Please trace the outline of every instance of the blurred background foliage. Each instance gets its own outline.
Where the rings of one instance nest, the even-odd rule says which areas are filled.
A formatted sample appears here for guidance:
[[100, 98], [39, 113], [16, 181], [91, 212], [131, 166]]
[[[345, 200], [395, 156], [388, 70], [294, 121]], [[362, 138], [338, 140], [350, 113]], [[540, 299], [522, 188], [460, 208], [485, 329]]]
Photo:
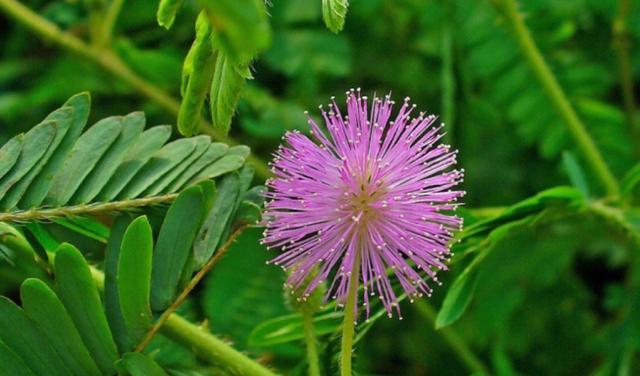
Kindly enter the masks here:
[[[489, 0], [352, 0], [344, 30], [336, 35], [324, 28], [320, 0], [273, 0], [268, 8], [273, 33], [272, 44], [252, 65], [253, 77], [242, 94], [230, 135], [251, 147], [255, 155], [267, 161], [287, 129], [307, 129], [303, 110], [312, 112], [333, 95], [340, 99], [350, 87], [360, 87], [367, 93], [393, 93], [397, 100], [409, 95], [419, 109], [438, 114], [447, 125], [447, 141], [460, 150], [460, 162], [466, 171], [467, 208], [487, 208], [509, 205], [552, 186], [570, 184], [562, 153], [584, 166], [569, 135], [519, 51], [515, 40]], [[631, 252], [638, 252], [624, 232], [597, 216], [581, 213], [528, 224], [502, 238], [482, 265], [474, 297], [465, 315], [451, 327], [436, 332], [433, 321], [435, 307], [440, 307], [447, 286], [463, 268], [454, 265], [451, 273], [443, 273], [444, 284], [429, 301], [403, 305], [404, 321], [381, 319], [358, 345], [356, 368], [373, 375], [469, 374], [469, 362], [456, 344], [475, 354], [475, 360], [497, 375], [563, 375], [640, 373], [640, 363], [629, 356], [640, 348], [638, 308], [629, 302], [637, 300], [638, 291], [625, 288], [630, 278]], [[520, 2], [527, 23], [544, 56], [617, 177], [623, 176], [636, 162], [639, 149], [625, 115], [612, 25], [619, 9], [617, 0], [529, 0]], [[26, 131], [67, 98], [80, 91], [90, 91], [94, 101], [91, 120], [139, 109], [146, 111], [149, 124], [175, 124], [175, 115], [91, 62], [63, 50], [0, 14], [0, 144], [16, 133]], [[247, 232], [182, 310], [192, 319], [206, 319], [212, 331], [232, 341], [239, 348], [272, 363], [289, 374], [304, 373], [302, 344], [294, 343], [269, 347], [250, 346], [246, 338], [257, 324], [290, 311], [282, 297], [282, 272], [263, 263], [271, 256], [258, 244], [259, 230]], [[156, 25], [156, 1], [127, 1], [116, 23], [113, 47], [133, 71], [173, 97], [179, 99], [181, 63], [191, 43], [198, 6], [187, 0], [170, 32]], [[90, 31], [90, 15], [85, 1], [24, 1], [26, 5], [70, 33], [86, 38]], [[636, 82], [640, 77], [640, 5], [636, 2], [625, 16], [629, 34], [631, 73]], [[157, 360], [168, 365], [193, 365], [193, 356], [175, 346], [161, 348]], [[0, 275], [4, 292], [14, 290], [17, 278], [5, 264]], [[599, 189], [587, 170], [585, 181], [594, 195]], [[623, 319], [630, 308], [637, 322]]]

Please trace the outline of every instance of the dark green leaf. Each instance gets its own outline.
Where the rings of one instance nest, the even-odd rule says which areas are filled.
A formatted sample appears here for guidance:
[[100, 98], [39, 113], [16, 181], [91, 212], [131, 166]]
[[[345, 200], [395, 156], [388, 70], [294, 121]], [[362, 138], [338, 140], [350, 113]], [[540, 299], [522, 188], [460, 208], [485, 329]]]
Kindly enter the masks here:
[[27, 366], [23, 360], [1, 341], [0, 342], [0, 374], [4, 375], [19, 376], [36, 376]]
[[455, 280], [448, 290], [441, 308], [436, 319], [436, 328], [439, 329], [449, 325], [456, 321], [465, 311], [470, 301], [477, 284], [478, 276], [478, 268], [477, 268], [479, 257], [476, 257], [473, 263], [468, 266]]
[[217, 186], [217, 194], [216, 199], [202, 226], [199, 231], [194, 244], [194, 260], [197, 269], [203, 266], [211, 257], [220, 244], [221, 238], [228, 225], [234, 210], [239, 193], [240, 187], [239, 178], [237, 174], [233, 173], [223, 177]]
[[118, 348], [122, 353], [132, 350], [134, 345], [127, 331], [122, 313], [118, 291], [118, 282], [117, 277], [118, 269], [118, 265], [121, 249], [122, 239], [131, 219], [126, 213], [116, 218], [112, 227], [110, 236], [106, 246], [104, 268], [105, 277], [104, 288], [104, 301], [107, 319]]
[[99, 201], [107, 202], [113, 200], [130, 181], [149, 159], [161, 148], [171, 135], [171, 126], [158, 126], [147, 130], [139, 137], [139, 141], [131, 148], [124, 160], [114, 173], [114, 178], [110, 180], [98, 196]]
[[119, 166], [134, 143], [140, 140], [139, 137], [143, 130], [145, 125], [145, 118], [143, 112], [134, 112], [122, 118], [122, 130], [117, 138], [96, 164], [92, 171], [85, 179], [82, 184], [74, 194], [71, 203], [76, 204], [81, 204], [91, 202], [108, 183], [110, 180], [119, 179], [120, 177], [114, 174]]
[[571, 182], [573, 186], [581, 192], [585, 197], [589, 197], [590, 193], [589, 186], [587, 181], [583, 170], [579, 164], [577, 160], [572, 153], [565, 151], [562, 155], [562, 159], [564, 167]]
[[134, 343], [139, 342], [152, 324], [152, 315], [149, 301], [150, 297], [151, 271], [153, 247], [153, 236], [151, 227], [146, 217], [142, 216], [133, 221], [128, 227], [123, 236], [119, 258], [117, 273], [118, 295], [119, 295], [121, 312], [128, 332]]
[[122, 117], [110, 117], [99, 121], [79, 138], [68, 155], [61, 170], [54, 177], [45, 202], [54, 206], [61, 206], [67, 203], [96, 165], [100, 159], [117, 138], [121, 131], [122, 127]]
[[151, 298], [151, 306], [154, 311], [160, 311], [164, 309], [170, 304], [176, 293], [177, 287], [197, 232], [202, 220], [205, 202], [201, 188], [196, 185], [180, 193], [169, 209], [160, 230], [155, 249], [153, 260]]
[[49, 342], [74, 375], [82, 376], [91, 375], [101, 375], [100, 371], [84, 345], [78, 332], [62, 303], [53, 291], [41, 280], [32, 278], [26, 280], [21, 287], [21, 298], [24, 311], [29, 318], [39, 325]]
[[51, 186], [54, 176], [62, 166], [69, 152], [79, 137], [87, 122], [89, 113], [91, 100], [89, 94], [85, 92], [73, 96], [66, 101], [63, 107], [71, 107], [73, 110], [73, 120], [64, 138], [50, 158], [47, 163], [30, 185], [20, 201], [19, 208], [30, 208], [35, 207], [41, 204], [45, 198]]
[[172, 142], [166, 145], [155, 154], [138, 172], [128, 183], [117, 196], [120, 199], [128, 199], [137, 197], [156, 181], [190, 155], [193, 151], [195, 147], [194, 139], [184, 138]]
[[15, 164], [20, 154], [20, 151], [24, 142], [24, 134], [19, 134], [11, 139], [0, 148], [0, 181], [11, 169]]
[[631, 169], [626, 173], [621, 183], [621, 188], [622, 194], [627, 195], [631, 194], [639, 182], [640, 184], [640, 164], [637, 164]]
[[46, 340], [44, 334], [26, 315], [17, 305], [3, 295], [0, 299], [0, 340], [17, 355], [24, 360], [24, 362], [37, 376], [52, 376], [56, 375], [65, 376], [69, 375], [69, 371], [64, 364], [58, 355]]
[[26, 133], [24, 137], [24, 142], [17, 160], [13, 166], [0, 180], [0, 197], [4, 196], [10, 188], [20, 181], [20, 179], [28, 173], [46, 153], [57, 132], [57, 123], [54, 121], [48, 121], [39, 124]]
[[114, 363], [118, 358], [118, 352], [108, 325], [98, 291], [97, 287], [93, 280], [89, 266], [80, 252], [70, 244], [62, 244], [57, 251], [54, 262], [54, 269], [58, 294], [72, 319], [81, 336], [83, 341], [102, 372], [110, 374], [114, 372]]
[[212, 143], [201, 157], [193, 163], [177, 178], [172, 182], [167, 190], [169, 192], [174, 192], [184, 188], [191, 178], [206, 167], [210, 165], [215, 161], [222, 157], [227, 151], [229, 147], [225, 144], [219, 143]]
[[137, 353], [128, 353], [124, 354], [122, 362], [127, 371], [133, 376], [169, 376], [154, 360], [143, 354]]
[[224, 52], [220, 51], [217, 57], [213, 77], [210, 88], [210, 107], [213, 127], [220, 133], [225, 135], [229, 132], [232, 118], [236, 110], [236, 107], [246, 79], [251, 78], [251, 74], [247, 65], [238, 66], [234, 64]]
[[109, 228], [94, 218], [88, 217], [79, 217], [74, 217], [59, 218], [52, 221], [56, 223], [78, 233], [102, 243], [106, 243], [109, 236]]

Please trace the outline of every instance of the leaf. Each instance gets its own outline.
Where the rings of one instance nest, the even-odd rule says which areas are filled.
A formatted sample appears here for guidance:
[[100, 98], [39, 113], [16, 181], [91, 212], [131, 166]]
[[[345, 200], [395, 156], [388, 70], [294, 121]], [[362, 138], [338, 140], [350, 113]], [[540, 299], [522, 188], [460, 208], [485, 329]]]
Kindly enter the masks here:
[[20, 294], [24, 312], [32, 320], [42, 329], [51, 346], [58, 354], [74, 375], [80, 376], [91, 375], [102, 375], [91, 357], [70, 317], [61, 302], [53, 291], [45, 283], [38, 279], [30, 278], [22, 284]]
[[68, 155], [61, 170], [54, 176], [52, 184], [44, 203], [54, 206], [60, 206], [67, 203], [107, 150], [113, 143], [121, 132], [122, 126], [122, 117], [110, 117], [101, 120], [94, 125], [79, 138]]
[[138, 172], [121, 191], [117, 196], [118, 199], [130, 199], [139, 195], [156, 181], [190, 155], [193, 151], [195, 147], [195, 142], [191, 139], [186, 138], [174, 141], [166, 145], [155, 154]]
[[245, 159], [237, 155], [226, 155], [219, 159], [205, 168], [200, 171], [196, 176], [191, 179], [187, 185], [191, 185], [199, 182], [203, 180], [212, 179], [236, 170], [240, 168], [245, 163]]
[[114, 363], [118, 358], [118, 352], [108, 325], [97, 288], [93, 280], [89, 267], [81, 253], [73, 246], [65, 243], [60, 246], [56, 253], [54, 264], [57, 290], [60, 298], [67, 310], [81, 336], [83, 341], [100, 369], [104, 373], [111, 374], [115, 372]]
[[576, 159], [571, 152], [564, 151], [562, 155], [562, 159], [563, 165], [573, 186], [581, 192], [585, 197], [589, 197], [589, 187], [583, 170]]
[[102, 243], [106, 243], [109, 236], [109, 228], [108, 228], [96, 219], [89, 217], [84, 217], [74, 216], [76, 217], [58, 218], [53, 220], [53, 222], [63, 226], [87, 237]]
[[226, 54], [221, 51], [218, 54], [210, 87], [210, 107], [213, 127], [224, 135], [228, 134], [231, 125], [231, 121], [236, 109], [239, 98], [245, 83], [245, 78], [251, 78], [251, 74], [247, 65], [237, 66], [230, 60]]
[[138, 343], [146, 333], [152, 323], [152, 315], [150, 305], [150, 295], [151, 273], [153, 246], [153, 236], [151, 227], [145, 215], [134, 220], [128, 227], [123, 236], [118, 264], [117, 275], [118, 294], [120, 301], [121, 312], [129, 334], [134, 343]]
[[52, 121], [47, 121], [36, 126], [24, 135], [24, 142], [19, 157], [9, 172], [6, 173], [0, 180], [0, 197], [3, 197], [13, 185], [17, 183], [37, 163], [46, 152], [48, 148], [55, 136], [57, 129], [57, 123]]
[[64, 164], [65, 159], [86, 125], [89, 113], [91, 100], [88, 93], [84, 92], [73, 96], [64, 103], [63, 107], [71, 107], [73, 110], [73, 120], [64, 138], [41, 171], [28, 188], [19, 203], [19, 208], [30, 208], [35, 207], [41, 204], [45, 198], [53, 181], [54, 176]]
[[206, 13], [215, 34], [216, 45], [235, 62], [239, 64], [248, 64], [253, 57], [269, 45], [271, 37], [271, 32], [268, 22], [265, 6], [263, 0], [201, 0], [200, 2]]
[[29, 170], [6, 194], [0, 201], [0, 208], [5, 210], [14, 208], [24, 194], [27, 189], [38, 174], [47, 163], [50, 158], [64, 138], [71, 124], [73, 117], [73, 109], [69, 107], [62, 107], [48, 116], [43, 122], [53, 122], [57, 125], [55, 135], [43, 156]]
[[[305, 339], [303, 316], [297, 313], [278, 317], [265, 321], [256, 326], [251, 332], [248, 339], [249, 346], [263, 347], [295, 341], [299, 341]], [[320, 336], [337, 332], [341, 326], [343, 316], [342, 312], [329, 312], [313, 317], [315, 336]]]
[[117, 346], [121, 353], [132, 350], [134, 345], [125, 325], [120, 304], [120, 299], [118, 291], [118, 283], [117, 274], [123, 236], [128, 226], [131, 222], [131, 219], [126, 213], [117, 217], [114, 221], [105, 251], [104, 272], [105, 276], [104, 289], [104, 302], [107, 319]]
[[182, 69], [184, 71], [188, 70], [188, 80], [179, 109], [178, 118], [178, 129], [182, 135], [191, 136], [196, 132], [200, 125], [203, 107], [207, 91], [210, 86], [215, 67], [215, 55], [211, 41], [211, 28], [208, 21], [202, 12], [196, 22], [196, 37], [185, 63], [190, 65]]
[[174, 192], [183, 188], [191, 178], [206, 167], [210, 165], [215, 161], [222, 157], [226, 153], [229, 148], [226, 144], [218, 143], [212, 143], [203, 154], [176, 178], [170, 185], [167, 190], [169, 192]]
[[343, 29], [348, 8], [349, 5], [348, 0], [322, 0], [322, 9], [323, 19], [328, 29], [335, 33], [339, 32]]
[[143, 112], [134, 112], [122, 118], [122, 131], [118, 137], [96, 164], [71, 199], [71, 203], [76, 204], [83, 204], [92, 201], [107, 184], [112, 179], [119, 179], [120, 177], [114, 174], [128, 151], [138, 139], [145, 126], [145, 118]]
[[222, 236], [228, 226], [235, 207], [240, 188], [239, 178], [237, 174], [229, 174], [221, 179], [217, 186], [217, 194], [216, 199], [202, 226], [199, 231], [193, 247], [194, 251], [194, 260], [196, 268], [200, 268], [210, 259], [217, 248], [220, 244]]
[[0, 374], [6, 375], [19, 376], [36, 376], [27, 366], [23, 360], [8, 347], [0, 341]]
[[455, 280], [447, 292], [441, 308], [437, 315], [435, 325], [436, 329], [440, 329], [449, 325], [456, 321], [465, 311], [470, 301], [478, 281], [478, 270], [477, 266], [479, 262], [479, 255], [474, 260]]
[[204, 204], [202, 189], [196, 185], [180, 193], [168, 210], [157, 239], [153, 260], [151, 298], [151, 306], [154, 311], [160, 311], [166, 308], [171, 302], [175, 295], [178, 284], [197, 232], [202, 221]]
[[17, 355], [24, 360], [24, 362], [37, 376], [53, 376], [57, 375], [64, 376], [69, 375], [69, 371], [60, 358], [46, 340], [42, 332], [26, 315], [18, 306], [6, 297], [0, 296], [0, 340]]
[[154, 360], [143, 354], [137, 353], [130, 353], [124, 354], [122, 362], [127, 371], [133, 376], [169, 376]]
[[166, 191], [168, 186], [180, 175], [193, 164], [195, 160], [199, 158], [207, 149], [211, 142], [210, 137], [205, 135], [193, 137], [195, 144], [194, 151], [174, 168], [158, 180], [143, 193], [144, 196], [154, 196]]
[[98, 201], [107, 202], [113, 200], [130, 181], [149, 159], [161, 148], [171, 135], [171, 126], [158, 126], [147, 130], [139, 137], [139, 141], [131, 149], [113, 175], [115, 178], [110, 180], [98, 196]]
[[20, 154], [20, 151], [23, 145], [24, 141], [24, 134], [20, 134], [15, 136], [0, 148], [0, 181], [11, 169], [15, 164]]
[[160, 0], [160, 1], [157, 13], [157, 21], [159, 25], [167, 29], [170, 29], [175, 19], [176, 14], [182, 5], [184, 0]]

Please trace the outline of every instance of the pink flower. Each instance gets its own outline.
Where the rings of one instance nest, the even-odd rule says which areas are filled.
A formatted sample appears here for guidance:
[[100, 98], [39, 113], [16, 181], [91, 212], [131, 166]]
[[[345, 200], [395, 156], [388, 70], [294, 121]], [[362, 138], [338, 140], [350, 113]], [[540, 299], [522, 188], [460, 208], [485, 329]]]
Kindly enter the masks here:
[[304, 299], [322, 282], [331, 280], [326, 299], [335, 298], [340, 306], [345, 303], [351, 281], [364, 286], [363, 303], [369, 316], [369, 297], [378, 295], [390, 317], [399, 300], [388, 276], [394, 275], [410, 299], [424, 295], [430, 296], [432, 291], [425, 279], [437, 281], [436, 272], [445, 268], [450, 255], [449, 244], [454, 231], [461, 228], [463, 220], [451, 214], [459, 204], [455, 201], [465, 193], [454, 189], [463, 179], [463, 171], [449, 169], [456, 163], [457, 151], [451, 151], [448, 145], [439, 144], [443, 124], [434, 126], [437, 117], [420, 113], [411, 117], [415, 107], [406, 98], [395, 119], [391, 119], [394, 102], [388, 94], [384, 99], [373, 96], [371, 108], [359, 89], [347, 92], [347, 116], [342, 115], [333, 98], [328, 112], [321, 109], [328, 133], [324, 131], [309, 117], [314, 141], [297, 131], [287, 133], [284, 138], [288, 144], [276, 152], [272, 167], [275, 176], [268, 184], [264, 243], [271, 247], [280, 247], [284, 252], [270, 262], [292, 271], [286, 283], [296, 289], [308, 281], [311, 270], [317, 272], [304, 291]]

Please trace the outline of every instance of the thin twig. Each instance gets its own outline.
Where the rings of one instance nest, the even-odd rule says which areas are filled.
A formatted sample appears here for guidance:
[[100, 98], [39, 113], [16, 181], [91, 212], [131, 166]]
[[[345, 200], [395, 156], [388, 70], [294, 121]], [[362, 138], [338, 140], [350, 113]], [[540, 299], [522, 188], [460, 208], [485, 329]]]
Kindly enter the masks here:
[[49, 220], [60, 217], [66, 217], [93, 214], [125, 211], [141, 207], [145, 207], [170, 202], [176, 198], [178, 194], [167, 194], [165, 195], [118, 201], [101, 203], [85, 204], [54, 208], [37, 208], [28, 210], [11, 212], [4, 213], [0, 213], [0, 222], [14, 222], [37, 221]]
[[[176, 117], [180, 106], [180, 102], [164, 91], [141, 77], [129, 68], [116, 53], [107, 48], [96, 49], [74, 35], [63, 31], [56, 25], [36, 13], [16, 0], [0, 0], [0, 9], [9, 16], [37, 34], [44, 39], [49, 41], [96, 64], [114, 76], [125, 82], [137, 91]], [[214, 139], [232, 145], [239, 144], [233, 138], [225, 136], [216, 131], [207, 121], [201, 119], [200, 131], [209, 135]], [[247, 159], [255, 165], [256, 173], [263, 178], [269, 177], [271, 174], [265, 162], [252, 155]]]
[[114, 28], [121, 10], [125, 0], [112, 0], [102, 21], [101, 33], [100, 40], [98, 46], [102, 48], [110, 47], [113, 34]]
[[227, 252], [232, 244], [247, 226], [242, 226], [238, 228], [234, 232], [224, 244], [218, 249], [216, 253], [194, 276], [174, 301], [162, 314], [140, 342], [134, 352], [142, 352], [147, 346], [173, 313], [182, 305], [188, 296], [199, 283], [206, 275], [219, 261]]

